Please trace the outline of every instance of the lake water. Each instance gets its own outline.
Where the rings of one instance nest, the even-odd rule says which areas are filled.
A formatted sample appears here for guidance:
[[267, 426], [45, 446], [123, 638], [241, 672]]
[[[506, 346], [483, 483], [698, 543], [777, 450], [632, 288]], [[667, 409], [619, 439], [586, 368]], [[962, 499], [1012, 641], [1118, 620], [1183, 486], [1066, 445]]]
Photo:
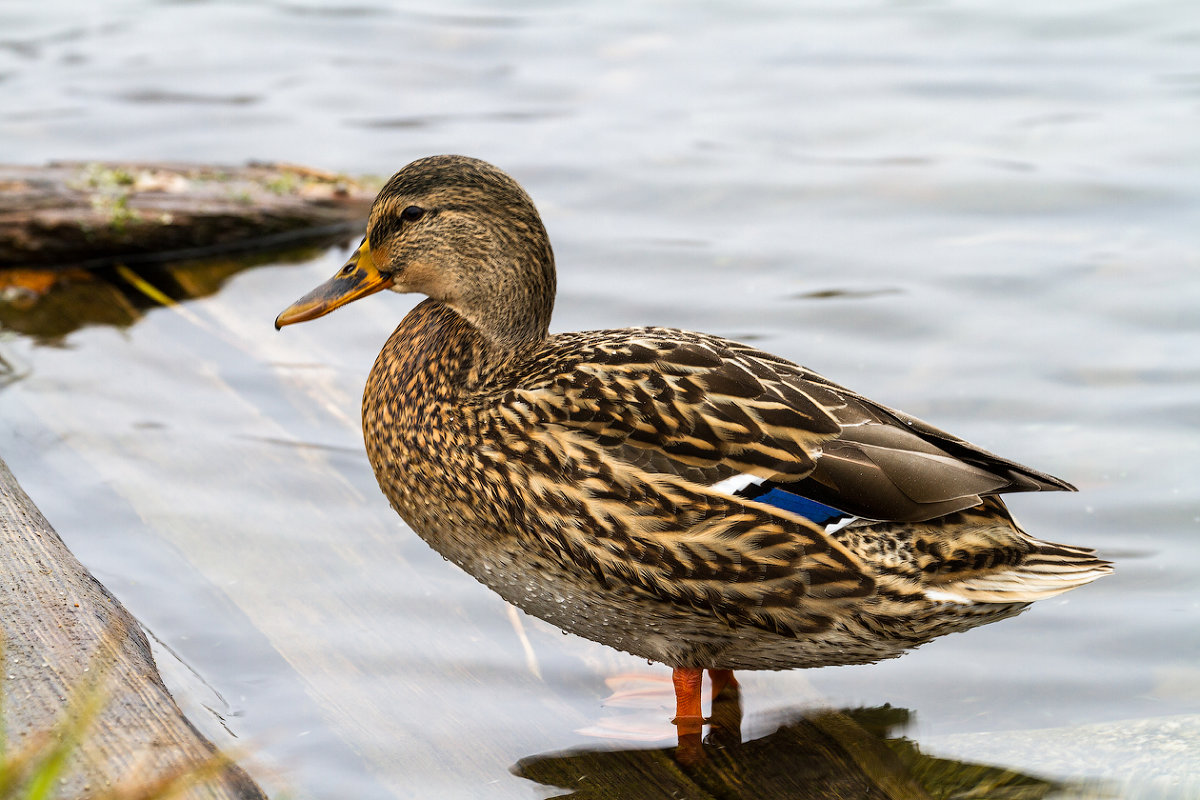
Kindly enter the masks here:
[[[901, 659], [872, 666], [744, 675], [742, 738], [764, 744], [816, 709], [891, 706], [908, 714], [893, 730], [933, 757], [1001, 767], [1060, 783], [1058, 797], [1188, 798], [1200, 795], [1200, 179], [1200, 6], [1193, 2], [510, 3], [123, 2], [8, 2], [0, 13], [0, 160], [36, 164], [55, 159], [290, 161], [350, 173], [389, 174], [417, 156], [456, 151], [489, 159], [522, 181], [542, 210], [560, 265], [555, 330], [660, 323], [746, 339], [987, 447], [1078, 484], [1080, 493], [1016, 496], [1010, 505], [1032, 534], [1095, 547], [1118, 565], [1115, 575], [993, 626], [939, 640]], [[275, 333], [273, 316], [340, 266], [347, 251], [335, 247], [259, 263], [145, 268], [138, 275], [181, 301], [161, 306], [118, 271], [65, 285], [34, 308], [3, 308], [0, 453], [72, 549], [152, 632], [167, 680], [198, 725], [220, 742], [249, 744], [254, 775], [294, 798], [543, 797], [564, 793], [535, 766], [587, 757], [588, 787], [604, 784], [609, 755], [670, 746], [668, 672], [523, 617], [428, 549], [386, 506], [364, 457], [358, 415], [361, 386], [381, 343], [415, 299], [379, 295], [319, 321]], [[637, 781], [627, 796], [661, 796]], [[807, 757], [784, 746], [775, 763]]]

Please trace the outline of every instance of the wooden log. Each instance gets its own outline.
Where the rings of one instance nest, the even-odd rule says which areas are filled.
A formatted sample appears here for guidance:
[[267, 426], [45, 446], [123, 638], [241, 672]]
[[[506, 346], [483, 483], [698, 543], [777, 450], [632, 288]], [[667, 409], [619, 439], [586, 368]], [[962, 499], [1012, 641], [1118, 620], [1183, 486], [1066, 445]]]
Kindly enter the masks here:
[[183, 716], [158, 674], [147, 639], [136, 621], [75, 558], [0, 460], [0, 627], [4, 648], [3, 706], [7, 753], [16, 753], [53, 730], [73, 697], [92, 686], [100, 707], [71, 754], [66, 770], [58, 781], [56, 797], [86, 798], [135, 783], [147, 786], [196, 769], [200, 779], [177, 796], [195, 800], [265, 800], [265, 795], [241, 768], [217, 758], [215, 748]]
[[88, 266], [203, 257], [233, 250], [271, 247], [311, 238], [359, 231], [379, 186], [375, 183], [289, 164], [251, 164], [242, 168], [180, 164], [55, 162], [43, 167], [0, 165], [0, 267]]

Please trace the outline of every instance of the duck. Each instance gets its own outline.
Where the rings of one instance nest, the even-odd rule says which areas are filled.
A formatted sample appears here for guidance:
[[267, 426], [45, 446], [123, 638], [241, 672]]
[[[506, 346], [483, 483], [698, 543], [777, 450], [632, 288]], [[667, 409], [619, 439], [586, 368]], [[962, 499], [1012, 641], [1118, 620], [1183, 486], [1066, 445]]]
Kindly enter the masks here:
[[1045, 542], [1024, 532], [1001, 497], [1015, 492], [1076, 491], [1068, 482], [1003, 458], [907, 414], [874, 401], [788, 359], [718, 336], [661, 326], [550, 333], [557, 273], [551, 243], [533, 200], [513, 178], [490, 163], [457, 154], [416, 159], [387, 180], [370, 209], [365, 238], [335, 275], [280, 313], [275, 328], [311, 320], [381, 290], [425, 295], [388, 337], [369, 374], [362, 399], [365, 450], [382, 492], [408, 526], [438, 552], [518, 608], [569, 632], [671, 668], [680, 741], [702, 730], [701, 680], [708, 670], [714, 697], [736, 683], [735, 670], [774, 670], [868, 663], [895, 657], [934, 638], [1013, 616], [1033, 602], [1082, 586], [1113, 570], [1089, 548]]

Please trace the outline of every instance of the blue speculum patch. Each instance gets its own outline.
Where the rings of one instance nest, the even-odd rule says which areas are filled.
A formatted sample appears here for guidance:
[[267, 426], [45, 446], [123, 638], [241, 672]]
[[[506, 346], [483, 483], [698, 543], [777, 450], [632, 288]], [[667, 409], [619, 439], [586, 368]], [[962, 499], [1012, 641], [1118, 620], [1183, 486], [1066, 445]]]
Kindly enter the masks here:
[[751, 498], [758, 502], [765, 503], [781, 509], [804, 517], [819, 525], [826, 525], [837, 521], [846, 516], [845, 512], [776, 487]]

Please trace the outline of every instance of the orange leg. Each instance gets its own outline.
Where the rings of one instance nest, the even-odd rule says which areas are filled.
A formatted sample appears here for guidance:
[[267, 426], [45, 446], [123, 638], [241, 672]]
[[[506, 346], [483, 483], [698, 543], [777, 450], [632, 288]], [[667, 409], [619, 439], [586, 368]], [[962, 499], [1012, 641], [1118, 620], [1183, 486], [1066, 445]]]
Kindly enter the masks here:
[[708, 671], [712, 688], [712, 698], [714, 702], [727, 687], [737, 687], [738, 683], [732, 670], [718, 669], [710, 669]]
[[[706, 760], [701, 737], [702, 730], [706, 721], [702, 714], [701, 691], [704, 670], [700, 668], [673, 668], [673, 681], [676, 697], [676, 715], [672, 722], [676, 725], [678, 737], [677, 760], [683, 766], [697, 766]], [[741, 707], [737, 692], [738, 683], [732, 670], [722, 669], [709, 669], [709, 675], [712, 687], [713, 711], [713, 743], [721, 745], [736, 744], [740, 741]]]
[[699, 732], [704, 724], [701, 705], [701, 691], [703, 675], [703, 668], [674, 668], [673, 673], [673, 681], [675, 692], [677, 709], [673, 723], [679, 727], [680, 733]]
[[676, 725], [678, 738], [677, 758], [682, 765], [698, 765], [704, 761], [701, 734], [704, 722], [701, 704], [701, 689], [704, 671], [700, 668], [673, 668], [673, 681], [676, 697], [676, 715], [672, 722]]

